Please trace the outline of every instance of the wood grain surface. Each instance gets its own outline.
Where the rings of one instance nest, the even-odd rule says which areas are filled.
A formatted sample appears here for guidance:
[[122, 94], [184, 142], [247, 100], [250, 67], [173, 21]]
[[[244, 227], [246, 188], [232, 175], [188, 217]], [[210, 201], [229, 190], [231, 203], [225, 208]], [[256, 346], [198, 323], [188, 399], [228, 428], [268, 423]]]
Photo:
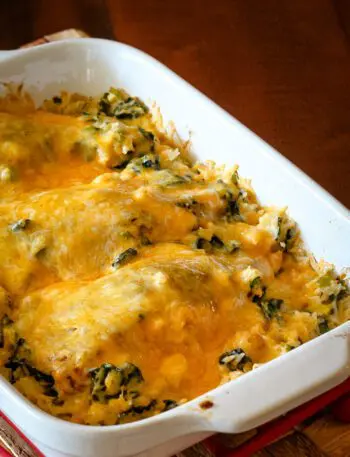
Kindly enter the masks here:
[[159, 59], [217, 102], [305, 171], [350, 208], [350, 0], [184, 0], [0, 0], [0, 49], [14, 48], [48, 34], [72, 27], [81, 29], [93, 36], [112, 38], [134, 45]]

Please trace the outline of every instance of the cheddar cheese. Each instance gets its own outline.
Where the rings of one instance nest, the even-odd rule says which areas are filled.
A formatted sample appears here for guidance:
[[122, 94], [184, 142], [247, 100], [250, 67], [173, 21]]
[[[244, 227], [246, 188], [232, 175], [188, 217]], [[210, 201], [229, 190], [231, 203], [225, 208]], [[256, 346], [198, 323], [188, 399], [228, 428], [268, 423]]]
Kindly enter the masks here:
[[211, 162], [197, 163], [191, 158], [188, 145], [164, 128], [157, 112], [152, 112], [141, 100], [113, 87], [100, 98], [64, 93], [45, 101], [38, 109], [22, 89], [10, 89], [0, 103], [0, 373], [37, 406], [53, 415], [77, 423], [96, 425], [120, 424], [166, 411], [285, 353], [349, 319], [349, 289], [345, 277], [337, 274], [332, 266], [322, 261], [317, 263], [304, 249], [297, 226], [284, 208], [265, 207], [260, 204], [248, 180], [241, 177], [237, 167], [220, 167]]

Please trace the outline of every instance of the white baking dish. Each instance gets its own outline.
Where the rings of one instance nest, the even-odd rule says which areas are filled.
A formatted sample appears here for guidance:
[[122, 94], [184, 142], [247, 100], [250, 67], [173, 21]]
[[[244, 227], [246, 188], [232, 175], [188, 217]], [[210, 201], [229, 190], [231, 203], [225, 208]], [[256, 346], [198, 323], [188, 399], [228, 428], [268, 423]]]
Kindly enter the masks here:
[[[182, 136], [187, 138], [190, 130], [194, 154], [201, 159], [215, 159], [218, 163], [240, 164], [241, 175], [252, 178], [254, 187], [262, 202], [289, 206], [290, 214], [298, 221], [307, 244], [317, 258], [325, 258], [341, 269], [350, 265], [350, 222], [349, 211], [282, 156], [207, 98], [153, 58], [135, 49], [120, 43], [94, 39], [68, 40], [30, 49], [0, 53], [0, 81], [22, 82], [38, 102], [64, 89], [73, 92], [97, 95], [112, 85], [121, 87], [147, 101], [155, 100], [161, 108], [165, 120], [173, 120]], [[0, 408], [38, 447], [48, 457], [78, 456], [83, 457], [169, 456], [214, 432], [241, 432], [259, 425], [326, 391], [346, 379], [350, 373], [350, 322], [237, 379], [169, 412], [138, 422], [120, 426], [96, 427], [72, 424], [50, 416], [35, 407], [4, 380], [0, 378]], [[204, 412], [199, 405], [204, 399], [210, 399], [215, 406]]]

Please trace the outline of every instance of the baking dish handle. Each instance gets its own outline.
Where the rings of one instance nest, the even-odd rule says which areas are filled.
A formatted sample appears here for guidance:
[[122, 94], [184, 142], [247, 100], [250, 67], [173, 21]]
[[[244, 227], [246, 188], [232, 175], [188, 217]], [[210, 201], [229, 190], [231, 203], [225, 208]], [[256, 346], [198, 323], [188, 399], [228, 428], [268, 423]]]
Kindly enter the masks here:
[[213, 405], [208, 418], [211, 431], [227, 433], [240, 433], [257, 427], [275, 418], [320, 395], [344, 381], [350, 376], [350, 321], [328, 333], [317, 338], [281, 357], [217, 389], [214, 394], [207, 396]]
[[[278, 440], [299, 424], [311, 417], [329, 405], [333, 403], [332, 409], [336, 407], [338, 401], [340, 405], [345, 404], [348, 392], [350, 392], [350, 377], [349, 379], [322, 395], [294, 409], [290, 412], [282, 416], [259, 427], [253, 437], [244, 442], [233, 449], [228, 447], [218, 438], [221, 435], [216, 435], [205, 440], [203, 445], [216, 456], [225, 457], [246, 457], [256, 453], [273, 442]], [[345, 416], [345, 422], [350, 422], [350, 416], [347, 421]], [[350, 412], [350, 395], [349, 398], [349, 414]]]

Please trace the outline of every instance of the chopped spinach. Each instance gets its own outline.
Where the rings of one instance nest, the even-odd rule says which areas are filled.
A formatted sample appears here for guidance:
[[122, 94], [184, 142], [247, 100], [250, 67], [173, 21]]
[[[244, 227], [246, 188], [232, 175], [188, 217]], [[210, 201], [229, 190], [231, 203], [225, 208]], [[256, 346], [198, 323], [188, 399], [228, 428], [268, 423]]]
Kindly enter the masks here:
[[225, 193], [224, 197], [226, 201], [226, 209], [225, 211], [226, 217], [228, 221], [239, 220], [241, 219], [240, 212], [239, 204], [238, 203], [238, 199], [235, 199], [231, 191], [227, 190]]
[[170, 170], [162, 170], [159, 174], [159, 178], [158, 185], [162, 187], [170, 187], [185, 184], [190, 183], [192, 179], [190, 175], [181, 176], [171, 172]]
[[280, 239], [281, 236], [282, 226], [282, 224], [283, 220], [281, 216], [278, 216], [277, 221], [277, 233], [276, 240], [282, 241]]
[[54, 96], [52, 99], [53, 103], [57, 105], [60, 105], [62, 102], [62, 98], [58, 96]]
[[129, 416], [140, 415], [146, 412], [148, 412], [155, 408], [157, 404], [157, 400], [153, 399], [147, 404], [145, 405], [134, 405], [119, 414], [118, 413], [117, 421], [117, 425], [121, 421]]
[[225, 245], [221, 239], [218, 237], [219, 236], [213, 235], [210, 241], [210, 244], [214, 247], [212, 248], [221, 249], [225, 247]]
[[126, 395], [129, 394], [128, 389], [132, 389], [130, 392], [130, 397], [136, 399], [134, 387], [144, 380], [140, 369], [131, 363], [126, 363], [120, 366], [116, 366], [109, 363], [103, 363], [100, 367], [90, 370], [91, 382], [91, 396], [93, 401], [97, 401], [105, 404], [110, 398], [119, 398], [122, 393]]
[[257, 276], [251, 281], [250, 286], [250, 290], [248, 294], [248, 297], [252, 297], [251, 298], [254, 303], [261, 304], [261, 302], [266, 292], [266, 288], [262, 283], [260, 276]]
[[158, 156], [150, 155], [146, 155], [142, 157], [142, 164], [143, 168], [150, 168], [156, 170], [160, 170], [160, 165], [159, 158]]
[[258, 304], [260, 307], [263, 299], [264, 299], [266, 292], [266, 287], [264, 286], [262, 286], [262, 293], [257, 294], [253, 294], [252, 297], [252, 302]]
[[[139, 130], [145, 140], [147, 140], [148, 143], [150, 143], [149, 147], [151, 152], [154, 152], [155, 148], [155, 135], [151, 132], [146, 130], [141, 127], [139, 127]], [[159, 159], [158, 160], [159, 162]]]
[[347, 284], [346, 281], [338, 277], [336, 279], [339, 284], [341, 285], [341, 289], [336, 297], [336, 300], [339, 301], [348, 296], [350, 292]]
[[250, 290], [248, 293], [248, 297], [251, 297], [252, 302], [257, 304], [261, 307], [263, 299], [265, 299], [266, 291], [267, 287], [262, 284], [261, 277], [257, 275], [250, 283]]
[[[129, 96], [125, 98], [126, 96], [116, 90], [112, 89], [108, 92], [105, 92], [100, 99], [98, 103], [98, 114], [102, 113], [110, 117], [114, 116], [118, 119], [135, 119], [140, 117], [146, 114], [149, 110], [147, 106], [138, 98]], [[151, 133], [144, 130], [145, 134], [149, 139]]]
[[[98, 368], [96, 368], [90, 371], [90, 375], [92, 380], [92, 385], [91, 394], [93, 401], [96, 401], [104, 403], [111, 398], [117, 398], [121, 393], [121, 387], [123, 379], [123, 375], [121, 370], [117, 369], [114, 365], [108, 363], [104, 363]], [[106, 380], [110, 373], [112, 373], [113, 381], [112, 388], [107, 389]]]
[[323, 317], [319, 317], [318, 320], [318, 325], [319, 333], [322, 334], [327, 333], [330, 329], [327, 320]]
[[11, 370], [9, 381], [14, 384], [19, 378], [26, 376], [31, 376], [42, 386], [44, 395], [55, 398], [58, 398], [58, 393], [54, 387], [55, 381], [52, 375], [45, 373], [31, 365], [31, 364], [25, 357], [29, 351], [25, 346], [25, 341], [23, 338], [19, 338], [16, 343], [12, 355], [5, 364], [5, 367]]
[[[152, 399], [146, 404], [134, 404], [129, 408], [119, 414], [117, 419], [117, 423], [119, 423], [131, 416], [138, 416], [151, 411], [155, 409], [158, 403], [156, 399]], [[178, 404], [175, 400], [167, 399], [160, 402], [164, 405], [161, 411], [163, 412], [168, 411], [178, 406]]]
[[258, 276], [254, 278], [250, 283], [250, 289], [253, 290], [256, 288], [261, 286], [261, 278]]
[[141, 414], [145, 412], [149, 411], [155, 407], [157, 403], [157, 400], [153, 399], [147, 404], [145, 405], [138, 405], [134, 406], [128, 410], [130, 413], [135, 414]]
[[148, 108], [139, 98], [128, 97], [127, 99], [118, 103], [114, 109], [113, 114], [116, 118], [121, 119], [135, 119], [140, 117], [144, 115], [148, 112]]
[[50, 386], [48, 386], [44, 388], [44, 392], [43, 392], [45, 396], [51, 397], [55, 400], [58, 400], [53, 403], [57, 405], [62, 401], [58, 399], [59, 395], [57, 391], [54, 387]]
[[114, 165], [110, 168], [117, 170], [121, 170], [125, 169], [128, 164], [129, 164], [131, 159], [128, 159], [123, 161], [117, 165]]
[[152, 245], [152, 243], [148, 237], [143, 233], [141, 233], [140, 237], [141, 245], [144, 246], [148, 246]]
[[34, 377], [34, 379], [44, 386], [51, 388], [52, 388], [55, 382], [53, 376], [45, 373], [32, 366], [27, 362], [25, 362], [27, 366], [30, 376]]
[[120, 371], [121, 369], [123, 373], [123, 384], [121, 385], [129, 386], [129, 388], [131, 383], [136, 383], [136, 384], [140, 383], [144, 381], [141, 371], [138, 367], [131, 363], [125, 363], [120, 367]]
[[10, 226], [10, 230], [13, 232], [17, 232], [27, 229], [31, 221], [29, 220], [31, 219], [21, 219], [19, 220]]
[[336, 301], [337, 295], [333, 293], [334, 294], [331, 294], [327, 297], [329, 298], [322, 302], [328, 304], [333, 302], [335, 299]]
[[0, 321], [0, 348], [3, 348], [5, 344], [5, 336], [4, 331], [5, 327], [9, 326], [9, 325], [13, 324], [13, 321], [5, 314]]
[[239, 249], [240, 243], [234, 240], [231, 240], [227, 242], [223, 242], [218, 236], [214, 234], [209, 241], [204, 238], [198, 237], [192, 246], [196, 249], [203, 249], [207, 252], [211, 252], [217, 250], [225, 252], [230, 253], [230, 254], [235, 252]]
[[289, 228], [286, 233], [285, 239], [284, 241], [285, 245], [284, 250], [285, 252], [289, 252], [293, 245], [295, 240], [296, 232], [295, 228]]
[[108, 97], [109, 93], [107, 92], [105, 92], [99, 101], [98, 107], [99, 113], [101, 112], [108, 116], [112, 115], [111, 114], [110, 109], [111, 111], [111, 105], [109, 101], [108, 102]]
[[237, 200], [233, 200], [233, 199], [229, 201], [228, 200], [227, 209], [227, 213], [229, 217], [234, 217], [240, 214], [240, 211], [239, 206]]
[[10, 369], [9, 381], [13, 385], [16, 381], [25, 376], [29, 376], [29, 372], [26, 365], [24, 360], [22, 359], [13, 359], [11, 358], [5, 363], [4, 367]]
[[141, 127], [139, 127], [139, 130], [140, 132], [144, 137], [146, 139], [149, 141], [154, 142], [155, 137], [153, 133], [149, 131], [147, 131]]
[[275, 238], [278, 243], [279, 249], [283, 250], [283, 251], [288, 253], [292, 248], [295, 242], [297, 235], [297, 229], [293, 222], [285, 215], [277, 217], [274, 224]]
[[[10, 378], [10, 382], [13, 383], [23, 375], [28, 374], [25, 366], [25, 360], [22, 356], [21, 358], [20, 355], [21, 350], [25, 343], [25, 341], [23, 338], [19, 338], [16, 342], [12, 354], [7, 361], [4, 366], [11, 370]], [[20, 373], [16, 373], [17, 369], [19, 369]]]
[[173, 176], [173, 180], [169, 180], [167, 184], [165, 185], [170, 186], [172, 186], [180, 184], [185, 184], [190, 182], [191, 180], [191, 178], [190, 177], [186, 177], [174, 174]]
[[179, 404], [175, 401], [170, 399], [165, 399], [167, 400], [163, 400], [164, 405], [163, 412], [168, 411], [177, 407], [178, 405]]
[[262, 300], [260, 304], [263, 313], [266, 318], [270, 320], [271, 319], [277, 316], [284, 301], [282, 299], [278, 299], [272, 298], [273, 299], [266, 300]]
[[239, 370], [244, 371], [249, 371], [252, 365], [252, 361], [250, 357], [246, 354], [244, 350], [240, 348], [237, 348], [230, 351], [223, 353], [219, 358], [219, 364], [224, 365], [231, 371]]
[[138, 254], [137, 250], [133, 248], [128, 248], [128, 249], [124, 251], [116, 257], [112, 264], [112, 267], [117, 269], [118, 268], [126, 264], [127, 263]]
[[199, 249], [210, 250], [211, 248], [210, 241], [207, 240], [201, 237], [200, 237], [196, 239], [193, 245], [193, 246], [195, 249]]

